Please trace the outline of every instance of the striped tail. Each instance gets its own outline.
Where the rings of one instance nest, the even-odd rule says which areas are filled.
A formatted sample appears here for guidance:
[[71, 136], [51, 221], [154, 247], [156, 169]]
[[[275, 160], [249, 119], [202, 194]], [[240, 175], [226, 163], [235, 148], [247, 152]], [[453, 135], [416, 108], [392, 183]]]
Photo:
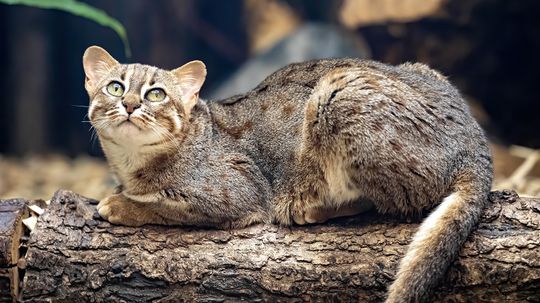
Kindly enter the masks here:
[[406, 302], [424, 302], [428, 300], [431, 292], [445, 275], [448, 267], [454, 261], [467, 238], [472, 230], [476, 225], [487, 201], [491, 182], [491, 174], [481, 171], [484, 173], [463, 173], [458, 177], [454, 188], [454, 192], [444, 199], [440, 205], [430, 214], [420, 226], [411, 243], [405, 256], [401, 261], [395, 281], [389, 288], [387, 303]]

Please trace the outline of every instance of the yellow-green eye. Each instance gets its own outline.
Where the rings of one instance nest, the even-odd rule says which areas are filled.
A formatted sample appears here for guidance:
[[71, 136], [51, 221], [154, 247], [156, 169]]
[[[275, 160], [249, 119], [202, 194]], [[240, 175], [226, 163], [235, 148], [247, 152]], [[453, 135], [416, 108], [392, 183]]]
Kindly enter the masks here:
[[152, 89], [146, 93], [145, 97], [148, 101], [157, 102], [165, 100], [166, 94], [163, 89], [157, 88], [153, 88], [155, 89]]
[[119, 97], [123, 95], [124, 91], [124, 87], [121, 83], [116, 81], [113, 81], [107, 85], [107, 92], [113, 96]]

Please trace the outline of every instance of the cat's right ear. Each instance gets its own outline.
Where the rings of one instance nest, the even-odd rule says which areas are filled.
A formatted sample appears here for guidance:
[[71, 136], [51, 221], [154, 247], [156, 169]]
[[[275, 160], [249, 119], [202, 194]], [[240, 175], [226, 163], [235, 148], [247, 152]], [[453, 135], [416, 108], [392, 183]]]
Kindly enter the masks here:
[[83, 63], [84, 71], [86, 76], [85, 83], [85, 87], [87, 91], [91, 91], [94, 89], [94, 85], [104, 76], [108, 74], [112, 68], [119, 64], [109, 53], [102, 48], [98, 46], [92, 46], [87, 48], [83, 56]]
[[191, 110], [199, 100], [199, 93], [204, 82], [207, 74], [206, 67], [202, 61], [196, 60], [185, 64], [182, 66], [172, 71], [172, 73], [176, 76], [182, 95], [181, 97], [185, 112], [189, 115]]

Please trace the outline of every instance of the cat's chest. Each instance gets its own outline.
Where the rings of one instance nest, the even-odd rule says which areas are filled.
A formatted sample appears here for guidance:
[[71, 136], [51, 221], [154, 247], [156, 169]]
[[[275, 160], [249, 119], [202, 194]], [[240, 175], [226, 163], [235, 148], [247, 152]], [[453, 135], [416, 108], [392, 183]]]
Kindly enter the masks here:
[[135, 147], [103, 146], [108, 161], [119, 182], [125, 187], [134, 187], [138, 183], [137, 178], [138, 172], [148, 166], [150, 161], [149, 156], [141, 152]]

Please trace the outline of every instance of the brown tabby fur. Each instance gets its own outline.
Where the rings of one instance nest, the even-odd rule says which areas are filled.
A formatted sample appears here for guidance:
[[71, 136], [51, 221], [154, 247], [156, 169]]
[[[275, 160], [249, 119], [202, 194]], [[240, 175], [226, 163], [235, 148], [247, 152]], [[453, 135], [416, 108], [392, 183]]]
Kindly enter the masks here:
[[[290, 65], [274, 73], [252, 91], [217, 102], [199, 101], [198, 94], [207, 73], [203, 63], [196, 60], [170, 72], [141, 64], [121, 65], [100, 47], [89, 47], [83, 59], [87, 79], [86, 85], [90, 98], [89, 116], [97, 132], [112, 170], [121, 184], [119, 192], [101, 201], [98, 207], [99, 213], [112, 223], [136, 226], [152, 223], [223, 227], [241, 227], [258, 222], [275, 222], [286, 225], [322, 222], [331, 217], [354, 214], [371, 207], [383, 213], [414, 217], [434, 210], [421, 226], [400, 266], [396, 279], [390, 288], [387, 302], [415, 302], [428, 300], [430, 292], [443, 275], [477, 221], [486, 201], [492, 178], [491, 156], [484, 134], [473, 118], [458, 91], [439, 73], [422, 64], [404, 64], [396, 67], [370, 61], [351, 59], [318, 60]], [[163, 88], [168, 97], [162, 103], [145, 100], [145, 92], [152, 87]], [[126, 92], [120, 97], [112, 97], [104, 88], [113, 80], [123, 82]], [[129, 116], [124, 108], [139, 107]]]

